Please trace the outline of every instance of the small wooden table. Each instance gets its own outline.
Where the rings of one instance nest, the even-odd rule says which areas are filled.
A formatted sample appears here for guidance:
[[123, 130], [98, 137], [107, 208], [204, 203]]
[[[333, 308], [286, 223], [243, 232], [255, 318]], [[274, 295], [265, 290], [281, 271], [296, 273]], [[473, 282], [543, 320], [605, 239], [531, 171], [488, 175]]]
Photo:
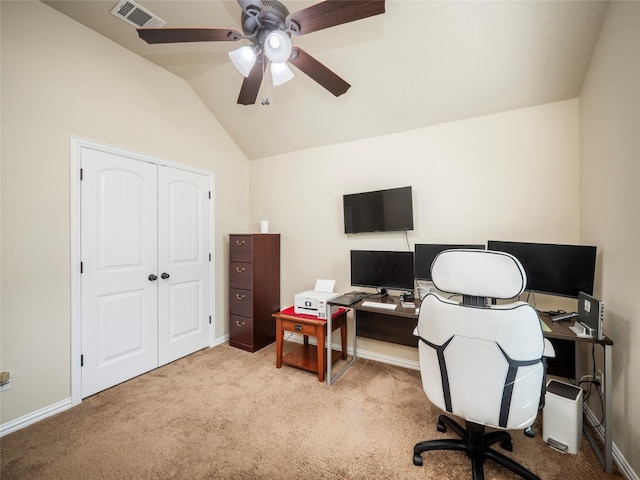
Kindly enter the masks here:
[[[325, 363], [327, 354], [325, 347], [325, 341], [327, 337], [327, 320], [321, 319], [308, 315], [295, 314], [292, 307], [272, 315], [276, 321], [276, 367], [281, 368], [283, 363], [317, 373], [319, 382], [324, 382], [326, 367]], [[347, 334], [346, 327], [347, 309], [339, 309], [332, 317], [332, 330], [341, 329], [341, 351], [331, 350], [332, 364], [340, 358], [347, 360]], [[303, 344], [289, 352], [283, 355], [284, 335], [285, 331], [291, 332], [303, 335]], [[317, 341], [317, 346], [309, 344], [309, 336], [315, 337]]]

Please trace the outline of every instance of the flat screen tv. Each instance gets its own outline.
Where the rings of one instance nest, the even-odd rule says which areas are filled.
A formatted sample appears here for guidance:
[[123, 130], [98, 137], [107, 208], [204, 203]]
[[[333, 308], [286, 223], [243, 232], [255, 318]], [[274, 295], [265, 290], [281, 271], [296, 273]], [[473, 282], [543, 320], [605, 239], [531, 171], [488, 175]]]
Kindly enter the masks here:
[[432, 281], [431, 266], [435, 258], [440, 252], [451, 249], [485, 249], [485, 244], [415, 244], [415, 279]]
[[512, 254], [520, 261], [524, 268], [527, 276], [527, 290], [552, 295], [574, 298], [578, 298], [579, 292], [584, 292], [592, 296], [594, 283], [597, 247], [593, 246], [555, 244], [501, 241], [489, 241], [486, 247], [490, 250], [502, 251]]
[[376, 232], [413, 230], [412, 190], [410, 186], [397, 188], [343, 195], [344, 225], [345, 233], [350, 234], [368, 232]]
[[384, 295], [388, 289], [404, 291], [413, 291], [414, 287], [413, 252], [408, 251], [382, 251], [360, 250], [351, 250], [351, 285], [355, 286], [376, 288]]

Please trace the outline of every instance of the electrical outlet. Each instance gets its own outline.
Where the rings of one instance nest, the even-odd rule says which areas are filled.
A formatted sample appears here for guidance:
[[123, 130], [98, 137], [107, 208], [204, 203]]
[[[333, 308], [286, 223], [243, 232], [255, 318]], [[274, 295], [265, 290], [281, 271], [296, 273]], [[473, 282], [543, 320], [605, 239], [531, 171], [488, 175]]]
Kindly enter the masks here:
[[602, 371], [598, 369], [599, 370], [596, 370], [595, 380], [599, 383], [599, 387], [602, 393], [603, 391], [604, 393], [604, 375]]

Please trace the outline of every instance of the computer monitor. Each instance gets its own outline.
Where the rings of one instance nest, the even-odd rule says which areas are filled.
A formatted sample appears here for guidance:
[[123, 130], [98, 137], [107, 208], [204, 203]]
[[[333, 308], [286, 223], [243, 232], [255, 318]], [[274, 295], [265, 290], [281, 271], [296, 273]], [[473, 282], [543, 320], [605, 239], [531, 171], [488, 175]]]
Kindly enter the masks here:
[[485, 245], [481, 244], [415, 244], [415, 277], [419, 280], [432, 280], [431, 273], [431, 267], [435, 258], [440, 252], [451, 249], [485, 249]]
[[584, 292], [590, 295], [593, 294], [597, 247], [592, 246], [537, 243], [502, 241], [488, 241], [487, 249], [506, 252], [515, 256], [522, 264], [527, 276], [527, 290], [551, 295], [574, 298], [578, 298], [579, 292]]
[[351, 250], [350, 256], [351, 274], [351, 286], [378, 288], [381, 294], [386, 294], [388, 289], [404, 291], [414, 291], [414, 263], [413, 252], [407, 251], [382, 251], [360, 250]]

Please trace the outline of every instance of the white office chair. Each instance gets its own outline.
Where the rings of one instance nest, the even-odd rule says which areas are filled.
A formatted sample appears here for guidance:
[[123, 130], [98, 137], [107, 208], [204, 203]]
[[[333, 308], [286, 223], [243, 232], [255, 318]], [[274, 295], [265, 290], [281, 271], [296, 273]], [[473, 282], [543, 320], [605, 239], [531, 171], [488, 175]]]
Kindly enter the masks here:
[[[484, 479], [483, 464], [486, 459], [492, 460], [526, 479], [539, 479], [535, 475], [508, 457], [490, 447], [498, 441], [504, 450], [512, 451], [511, 436], [506, 430], [532, 428], [544, 395], [545, 366], [543, 359], [545, 344], [539, 317], [531, 305], [521, 301], [491, 306], [487, 299], [511, 299], [521, 294], [526, 286], [526, 275], [520, 262], [510, 254], [485, 250], [448, 250], [439, 254], [432, 264], [432, 276], [435, 287], [440, 291], [462, 295], [462, 303], [430, 292], [422, 301], [417, 326], [414, 332], [419, 338], [419, 360], [423, 388], [431, 402], [443, 410], [465, 419], [466, 429], [446, 415], [439, 415], [437, 428], [441, 433], [450, 428], [461, 438], [424, 441], [415, 444], [413, 461], [416, 466], [422, 466], [422, 453], [431, 450], [458, 450], [466, 452], [471, 459], [474, 480]], [[485, 434], [486, 426], [498, 429]]]

